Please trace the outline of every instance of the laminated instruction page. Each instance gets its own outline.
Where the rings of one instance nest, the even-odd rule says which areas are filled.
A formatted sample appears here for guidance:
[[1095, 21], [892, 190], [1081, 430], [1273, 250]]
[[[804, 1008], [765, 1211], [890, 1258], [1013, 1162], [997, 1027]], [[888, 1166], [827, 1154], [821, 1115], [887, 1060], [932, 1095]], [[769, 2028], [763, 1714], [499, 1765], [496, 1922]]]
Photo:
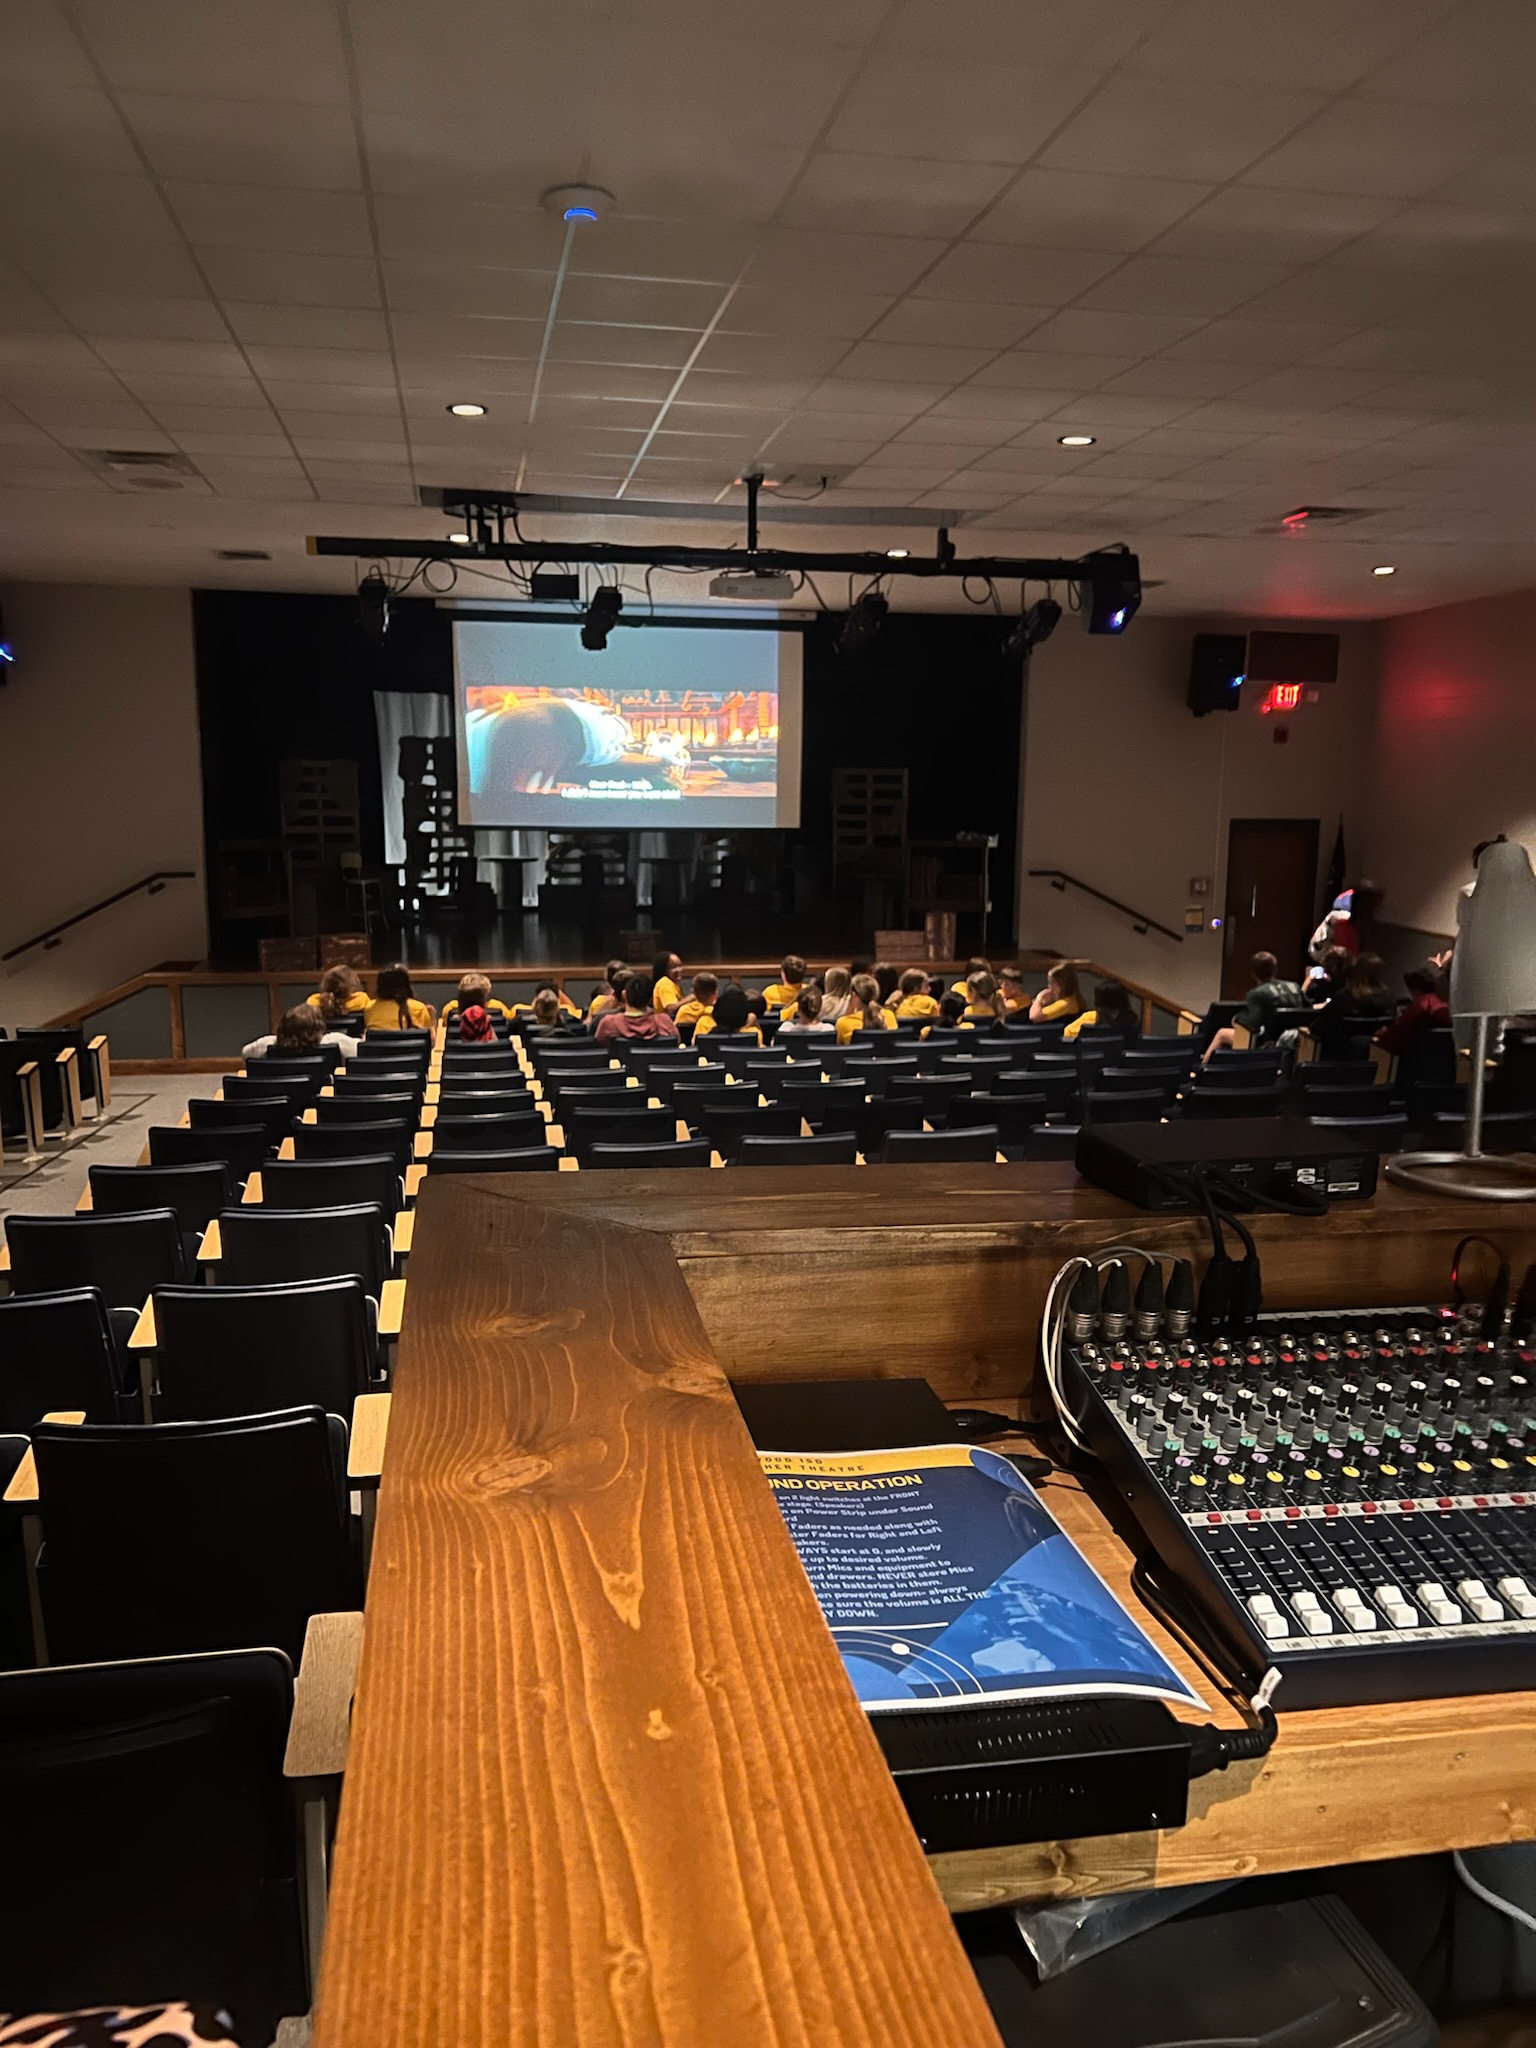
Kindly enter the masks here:
[[1009, 1459], [977, 1445], [949, 1445], [835, 1454], [759, 1452], [759, 1457], [860, 1701], [870, 1711], [1093, 1694], [1143, 1694], [1203, 1705], [1065, 1533]]

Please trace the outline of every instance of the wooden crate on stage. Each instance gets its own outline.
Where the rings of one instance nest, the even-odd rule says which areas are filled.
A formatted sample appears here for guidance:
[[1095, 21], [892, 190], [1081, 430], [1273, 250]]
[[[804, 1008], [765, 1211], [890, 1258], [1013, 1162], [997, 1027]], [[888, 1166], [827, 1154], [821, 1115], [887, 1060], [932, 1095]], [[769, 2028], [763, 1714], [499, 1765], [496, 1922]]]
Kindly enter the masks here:
[[372, 963], [371, 942], [368, 934], [347, 933], [343, 934], [322, 934], [318, 941], [319, 966], [326, 967], [337, 964], [347, 965], [361, 972], [370, 969]]

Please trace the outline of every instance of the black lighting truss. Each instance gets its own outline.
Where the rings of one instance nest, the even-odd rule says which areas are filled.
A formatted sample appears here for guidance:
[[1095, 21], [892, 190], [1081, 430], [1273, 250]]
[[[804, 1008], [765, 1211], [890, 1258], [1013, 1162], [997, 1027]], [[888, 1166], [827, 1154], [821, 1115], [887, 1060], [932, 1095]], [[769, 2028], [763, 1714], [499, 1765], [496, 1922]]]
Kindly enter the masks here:
[[[958, 555], [946, 528], [938, 528], [934, 555], [892, 557], [884, 552], [827, 552], [759, 547], [756, 478], [748, 478], [746, 546], [706, 548], [667, 544], [638, 545], [524, 540], [517, 529], [519, 502], [517, 494], [453, 489], [422, 491], [422, 498], [462, 521], [470, 541], [362, 536], [309, 536], [308, 551], [316, 556], [455, 562], [487, 561], [525, 566], [562, 565], [828, 573], [878, 579], [908, 577], [1069, 583], [1108, 593], [1139, 581], [1139, 557], [1119, 546], [1072, 558], [963, 557]], [[615, 516], [626, 509], [616, 500]]]

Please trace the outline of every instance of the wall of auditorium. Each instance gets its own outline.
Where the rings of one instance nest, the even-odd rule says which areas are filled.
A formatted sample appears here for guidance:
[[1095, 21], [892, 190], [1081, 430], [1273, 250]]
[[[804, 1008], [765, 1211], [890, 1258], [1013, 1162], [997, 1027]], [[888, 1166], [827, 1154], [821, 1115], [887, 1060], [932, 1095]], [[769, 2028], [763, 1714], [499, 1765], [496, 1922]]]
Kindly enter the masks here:
[[158, 870], [192, 870], [194, 880], [170, 883], [155, 897], [138, 896], [78, 925], [55, 946], [0, 965], [0, 1025], [36, 1024], [165, 959], [202, 959], [206, 949], [201, 781], [190, 596], [184, 589], [10, 583], [1, 588], [7, 632], [17, 654], [0, 694], [0, 953]]
[[1453, 932], [1457, 892], [1471, 878], [1471, 846], [1502, 832], [1536, 850], [1536, 592], [1528, 590], [1434, 609], [1387, 621], [1382, 628], [1381, 681], [1373, 766], [1375, 805], [1369, 840], [1369, 862], [1387, 890], [1386, 915], [1421, 935]]
[[1318, 818], [1320, 825], [1320, 881], [1342, 816], [1351, 864], [1359, 863], [1370, 823], [1368, 753], [1374, 729], [1378, 630], [1374, 624], [1323, 627], [1341, 631], [1340, 679], [1282, 721], [1259, 713], [1260, 688], [1246, 685], [1239, 711], [1196, 719], [1185, 706], [1192, 635], [1202, 630], [1235, 632], [1264, 622], [1302, 631], [1307, 622], [1152, 618], [1142, 614], [1123, 638], [1089, 638], [1069, 616], [1033, 660], [1024, 746], [1020, 840], [1019, 943], [1094, 957], [1194, 1008], [1203, 1008], [1221, 985], [1222, 936], [1208, 928], [1179, 942], [1151, 931], [1139, 936], [1127, 920], [1073, 889], [1062, 893], [1027, 876], [1031, 868], [1061, 869], [1181, 932], [1193, 877], [1210, 877], [1207, 914], [1223, 911], [1228, 826], [1236, 818]]

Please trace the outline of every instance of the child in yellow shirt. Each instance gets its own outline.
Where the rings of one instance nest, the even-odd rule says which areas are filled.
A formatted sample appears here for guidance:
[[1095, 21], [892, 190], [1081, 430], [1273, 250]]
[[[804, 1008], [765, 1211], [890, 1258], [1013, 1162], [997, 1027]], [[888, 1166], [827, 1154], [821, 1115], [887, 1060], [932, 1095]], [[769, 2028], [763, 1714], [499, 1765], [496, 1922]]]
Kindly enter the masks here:
[[435, 1013], [430, 1006], [414, 998], [409, 973], [404, 966], [397, 964], [379, 971], [375, 998], [362, 1014], [365, 1027], [368, 1031], [388, 1030], [430, 1030], [435, 1022]]
[[873, 976], [861, 975], [853, 979], [852, 992], [857, 1005], [837, 1022], [837, 1039], [839, 1044], [846, 1044], [858, 1030], [894, 1030], [898, 1027], [895, 1014], [880, 1003], [878, 985]]
[[798, 956], [785, 956], [781, 964], [781, 980], [771, 984], [762, 991], [765, 1002], [784, 1018], [793, 1013], [808, 972], [806, 961]]
[[679, 1004], [675, 1012], [675, 1021], [680, 1028], [690, 1024], [697, 1028], [706, 1017], [711, 1017], [719, 986], [717, 975], [703, 971], [692, 978], [692, 993], [690, 999]]
[[899, 999], [894, 1009], [898, 1020], [918, 1018], [930, 1020], [939, 1016], [940, 1004], [928, 992], [928, 976], [920, 969], [912, 968], [902, 974], [898, 989]]

